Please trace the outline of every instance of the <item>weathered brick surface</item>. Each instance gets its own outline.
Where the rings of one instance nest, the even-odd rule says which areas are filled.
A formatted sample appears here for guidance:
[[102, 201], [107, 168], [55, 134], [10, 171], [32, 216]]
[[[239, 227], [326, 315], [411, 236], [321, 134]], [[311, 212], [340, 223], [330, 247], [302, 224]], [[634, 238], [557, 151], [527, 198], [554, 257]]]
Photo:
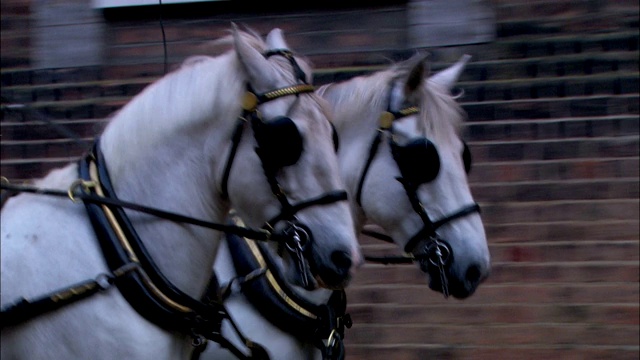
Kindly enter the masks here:
[[[638, 1], [491, 0], [498, 19], [498, 39], [495, 43], [444, 49], [431, 49], [434, 72], [468, 51], [473, 57], [458, 85], [465, 92], [460, 101], [470, 116], [463, 135], [473, 151], [474, 167], [469, 178], [474, 199], [480, 203], [493, 263], [492, 274], [473, 296], [463, 301], [445, 299], [427, 288], [427, 277], [415, 265], [389, 266], [367, 264], [360, 269], [348, 291], [350, 311], [355, 322], [346, 339], [348, 359], [637, 359], [640, 353], [640, 215], [639, 70]], [[105, 118], [164, 72], [162, 40], [156, 16], [107, 20], [106, 66], [29, 70], [29, 40], [24, 29], [30, 25], [29, 1], [2, 1], [2, 103], [28, 103], [33, 111], [23, 112], [2, 108], [1, 175], [18, 180], [39, 176], [79, 156], [87, 146], [75, 144], [39, 118], [46, 115], [85, 139], [95, 136], [106, 123]], [[319, 68], [314, 79], [322, 84], [369, 73], [412, 54], [415, 49], [406, 49], [406, 3], [389, 3], [364, 9], [292, 10], [285, 12], [222, 12], [214, 16], [175, 14], [164, 21], [170, 69], [191, 54], [215, 54], [222, 50], [208, 41], [225, 35], [231, 21], [246, 24], [264, 34], [275, 25], [282, 26], [291, 46], [305, 55]], [[398, 254], [398, 249], [366, 237], [362, 239], [363, 251], [372, 255]]]

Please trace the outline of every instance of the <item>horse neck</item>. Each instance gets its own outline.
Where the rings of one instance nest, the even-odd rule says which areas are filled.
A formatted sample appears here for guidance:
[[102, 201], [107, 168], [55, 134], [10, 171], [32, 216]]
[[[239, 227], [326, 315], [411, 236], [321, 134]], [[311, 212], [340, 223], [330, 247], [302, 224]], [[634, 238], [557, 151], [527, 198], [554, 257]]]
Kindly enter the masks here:
[[[121, 199], [219, 223], [224, 222], [228, 211], [228, 203], [220, 198], [217, 186], [211, 179], [217, 179], [224, 157], [216, 155], [225, 153], [229, 146], [229, 138], [240, 110], [238, 102], [244, 88], [243, 76], [237, 71], [231, 57], [223, 55], [179, 70], [151, 85], [122, 109], [112, 120], [101, 137], [101, 148], [116, 192]], [[152, 258], [166, 277], [177, 286], [191, 296], [198, 296], [206, 286], [217, 248], [219, 233], [206, 229], [172, 222], [137, 213], [129, 213], [135, 228]]]
[[333, 120], [340, 142], [338, 157], [341, 175], [349, 195], [351, 212], [354, 216], [357, 233], [362, 230], [367, 221], [366, 215], [362, 209], [355, 201], [358, 185], [368, 157], [371, 144], [378, 128], [378, 120], [381, 113], [386, 107], [388, 84], [392, 79], [393, 73], [387, 69], [369, 76], [357, 77], [347, 81], [323, 86], [318, 91], [331, 105], [333, 112]]

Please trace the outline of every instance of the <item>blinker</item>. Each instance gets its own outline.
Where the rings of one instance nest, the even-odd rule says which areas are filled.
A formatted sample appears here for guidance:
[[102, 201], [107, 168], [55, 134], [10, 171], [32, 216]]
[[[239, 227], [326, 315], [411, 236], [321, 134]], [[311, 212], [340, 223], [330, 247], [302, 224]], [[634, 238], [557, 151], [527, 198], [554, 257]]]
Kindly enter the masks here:
[[256, 150], [259, 154], [267, 166], [274, 168], [280, 168], [293, 165], [299, 160], [303, 150], [303, 142], [302, 137], [295, 123], [289, 118], [284, 116], [280, 116], [266, 122], [256, 118], [253, 119], [253, 129], [258, 146]]
[[415, 185], [431, 182], [437, 177], [440, 169], [440, 161], [437, 149], [433, 143], [425, 138], [420, 138], [412, 141], [405, 145], [398, 145], [395, 141], [391, 140], [390, 142], [393, 156], [400, 170], [402, 177]]

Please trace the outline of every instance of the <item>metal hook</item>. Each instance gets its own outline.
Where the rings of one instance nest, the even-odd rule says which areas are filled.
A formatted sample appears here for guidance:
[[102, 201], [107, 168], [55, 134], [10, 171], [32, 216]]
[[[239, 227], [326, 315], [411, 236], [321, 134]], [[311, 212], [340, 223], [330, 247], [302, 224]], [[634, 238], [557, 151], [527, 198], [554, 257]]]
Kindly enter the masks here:
[[81, 179], [76, 179], [70, 186], [67, 192], [68, 196], [74, 203], [78, 202], [78, 198], [77, 200], [74, 195], [75, 191], [79, 188], [84, 192], [88, 192], [90, 188], [94, 187], [97, 185], [95, 181], [89, 181]]
[[333, 328], [327, 340], [327, 348], [330, 348], [334, 346], [336, 341], [336, 334], [337, 330]]

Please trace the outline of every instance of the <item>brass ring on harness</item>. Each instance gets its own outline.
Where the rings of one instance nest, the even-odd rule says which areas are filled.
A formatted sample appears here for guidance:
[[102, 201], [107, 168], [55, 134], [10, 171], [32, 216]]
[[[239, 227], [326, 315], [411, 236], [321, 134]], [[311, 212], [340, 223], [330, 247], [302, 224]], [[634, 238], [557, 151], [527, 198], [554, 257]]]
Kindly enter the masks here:
[[70, 186], [67, 192], [68, 196], [74, 203], [78, 202], [78, 199], [74, 196], [74, 192], [75, 192], [77, 188], [81, 188], [82, 191], [87, 192], [88, 192], [89, 188], [95, 187], [96, 183], [93, 181], [88, 181], [80, 179], [76, 179]]
[[330, 348], [334, 346], [336, 338], [336, 329], [333, 329], [330, 334], [327, 340], [327, 347]]
[[10, 183], [9, 179], [4, 176], [0, 176], [0, 181], [2, 184], [9, 185]]

